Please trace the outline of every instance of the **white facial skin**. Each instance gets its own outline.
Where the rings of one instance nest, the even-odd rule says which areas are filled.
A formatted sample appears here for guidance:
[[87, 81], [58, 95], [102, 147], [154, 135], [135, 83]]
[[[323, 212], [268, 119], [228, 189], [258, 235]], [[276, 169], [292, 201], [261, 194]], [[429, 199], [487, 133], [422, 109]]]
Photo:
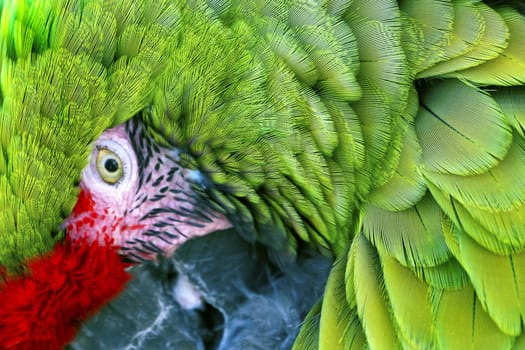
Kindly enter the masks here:
[[227, 219], [210, 209], [202, 198], [195, 194], [190, 183], [200, 176], [200, 173], [181, 168], [177, 162], [178, 157], [175, 151], [157, 146], [142, 130], [136, 123], [129, 122], [105, 131], [95, 143], [87, 166], [82, 173], [81, 190], [77, 204], [73, 212], [65, 221], [64, 226], [72, 239], [86, 237], [90, 240], [105, 243], [108, 237], [112, 240], [112, 244], [119, 247], [122, 254], [133, 260], [154, 259], [159, 254], [170, 256], [178, 246], [190, 238], [207, 234], [214, 231], [231, 227]]

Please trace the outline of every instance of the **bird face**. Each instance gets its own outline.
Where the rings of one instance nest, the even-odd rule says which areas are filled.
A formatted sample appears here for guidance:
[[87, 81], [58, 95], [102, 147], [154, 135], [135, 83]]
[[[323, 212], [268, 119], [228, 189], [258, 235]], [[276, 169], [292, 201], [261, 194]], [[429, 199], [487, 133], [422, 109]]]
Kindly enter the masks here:
[[190, 238], [203, 235], [213, 231], [230, 227], [228, 220], [209, 206], [201, 191], [193, 190], [202, 185], [202, 175], [198, 171], [181, 168], [177, 150], [165, 148], [157, 145], [138, 121], [133, 120], [105, 131], [95, 143], [88, 164], [82, 174], [79, 197], [73, 212], [65, 221], [64, 225], [73, 240], [83, 237], [102, 243], [109, 241], [120, 248], [120, 252], [132, 260], [139, 261], [147, 259], [153, 259], [159, 254], [170, 256], [178, 246]]

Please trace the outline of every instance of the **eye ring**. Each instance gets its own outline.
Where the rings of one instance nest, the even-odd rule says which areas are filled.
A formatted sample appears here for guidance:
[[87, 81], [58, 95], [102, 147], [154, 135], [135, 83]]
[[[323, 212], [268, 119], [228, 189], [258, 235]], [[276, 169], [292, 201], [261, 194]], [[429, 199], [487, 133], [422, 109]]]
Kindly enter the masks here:
[[121, 180], [124, 175], [124, 168], [122, 160], [118, 154], [106, 148], [99, 148], [98, 151], [96, 161], [96, 168], [99, 175], [102, 180], [107, 183], [113, 185], [117, 183]]

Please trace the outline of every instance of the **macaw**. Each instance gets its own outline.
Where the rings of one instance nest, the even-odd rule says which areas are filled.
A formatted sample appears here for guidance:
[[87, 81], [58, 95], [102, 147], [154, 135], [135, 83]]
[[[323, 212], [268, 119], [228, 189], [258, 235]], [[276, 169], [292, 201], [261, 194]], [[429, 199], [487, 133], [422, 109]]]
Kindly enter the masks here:
[[[61, 296], [64, 304], [78, 299], [86, 311], [57, 324], [75, 325], [121, 291], [128, 278], [128, 265], [173, 255], [191, 239], [231, 228], [249, 243], [265, 245], [269, 259], [284, 271], [304, 252], [312, 249], [334, 259], [322, 297], [307, 315], [292, 349], [524, 349], [523, 319], [525, 314], [525, 179], [524, 89], [525, 77], [525, 5], [519, 1], [432, 0], [411, 1], [315, 0], [195, 0], [2, 1], [1, 63], [0, 191], [1, 209], [0, 260], [3, 282], [0, 300]], [[21, 348], [35, 338], [41, 313], [65, 320], [64, 305], [38, 304], [38, 313], [22, 301], [24, 313], [7, 303], [0, 318], [0, 347]], [[96, 297], [71, 295], [78, 277], [94, 276], [108, 277], [96, 287], [105, 294]], [[73, 338], [73, 325], [61, 334], [48, 329], [41, 344], [61, 345]], [[13, 336], [9, 318], [24, 315], [25, 328]], [[84, 300], [98, 300], [90, 306]], [[47, 283], [45, 295], [39, 291]]]

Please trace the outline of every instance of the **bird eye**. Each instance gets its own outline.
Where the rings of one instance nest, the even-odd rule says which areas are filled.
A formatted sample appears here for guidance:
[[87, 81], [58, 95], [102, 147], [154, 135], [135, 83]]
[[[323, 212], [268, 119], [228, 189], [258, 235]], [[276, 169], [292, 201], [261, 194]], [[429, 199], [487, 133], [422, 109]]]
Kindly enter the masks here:
[[114, 152], [110, 150], [106, 149], [99, 149], [96, 161], [96, 167], [99, 174], [103, 181], [109, 184], [114, 184], [118, 182], [124, 175], [124, 171], [122, 161], [120, 157]]

